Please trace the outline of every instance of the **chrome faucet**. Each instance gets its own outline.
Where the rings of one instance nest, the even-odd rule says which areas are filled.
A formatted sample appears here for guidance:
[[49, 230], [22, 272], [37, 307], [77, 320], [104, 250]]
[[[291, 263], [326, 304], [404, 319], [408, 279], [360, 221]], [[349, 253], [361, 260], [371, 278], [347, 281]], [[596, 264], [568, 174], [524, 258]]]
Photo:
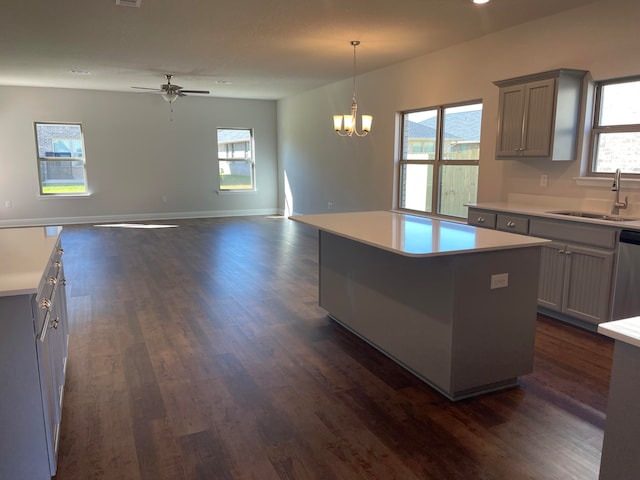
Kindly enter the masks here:
[[615, 198], [611, 212], [612, 215], [618, 215], [620, 210], [621, 209], [626, 209], [628, 205], [628, 196], [625, 196], [624, 202], [620, 202], [621, 173], [621, 170], [618, 168], [615, 173], [613, 183], [611, 190], [616, 192]]

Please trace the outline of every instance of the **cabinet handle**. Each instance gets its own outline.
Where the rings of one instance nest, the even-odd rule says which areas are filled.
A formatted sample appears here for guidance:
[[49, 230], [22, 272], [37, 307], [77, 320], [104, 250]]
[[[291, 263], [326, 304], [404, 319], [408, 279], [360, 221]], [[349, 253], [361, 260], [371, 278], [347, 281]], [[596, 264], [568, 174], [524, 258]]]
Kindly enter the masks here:
[[49, 277], [47, 280], [47, 283], [50, 285], [56, 285], [57, 281], [57, 278], [53, 277]]
[[567, 255], [571, 255], [572, 253], [572, 252], [567, 250], [565, 253]]
[[47, 310], [51, 308], [52, 302], [48, 299], [42, 299], [40, 303], [40, 308], [44, 310]]
[[53, 262], [53, 264], [55, 267], [60, 268], [62, 266], [62, 262], [59, 260], [57, 260]]
[[49, 327], [57, 330], [59, 325], [60, 319], [60, 317], [56, 317], [50, 324]]
[[47, 332], [49, 328], [50, 316], [50, 312], [46, 312], [44, 322], [42, 328], [42, 329], [39, 335], [39, 341], [44, 344], [45, 337]]
[[61, 248], [59, 248], [57, 252], [60, 255], [64, 254], [64, 250]]
[[485, 218], [481, 216], [477, 218], [477, 222], [479, 223], [483, 223], [485, 222]]
[[566, 253], [565, 250], [559, 249], [558, 252], [560, 254], [564, 254]]
[[511, 221], [508, 221], [506, 225], [506, 226], [510, 228], [514, 228], [516, 226], [515, 222]]

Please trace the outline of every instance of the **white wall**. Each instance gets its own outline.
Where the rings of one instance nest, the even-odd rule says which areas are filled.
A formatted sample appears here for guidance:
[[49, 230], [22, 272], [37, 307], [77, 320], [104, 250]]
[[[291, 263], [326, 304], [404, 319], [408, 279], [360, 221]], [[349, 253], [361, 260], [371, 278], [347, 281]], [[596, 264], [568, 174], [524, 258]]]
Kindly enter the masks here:
[[[604, 0], [587, 6], [549, 17], [358, 77], [357, 88], [360, 112], [374, 114], [373, 133], [364, 138], [339, 138], [332, 130], [331, 115], [349, 108], [352, 84], [350, 79], [282, 100], [278, 104], [278, 134], [280, 153], [280, 208], [285, 209], [285, 173], [289, 181], [294, 213], [315, 213], [328, 211], [328, 202], [332, 202], [334, 211], [387, 209], [395, 206], [396, 159], [395, 132], [396, 111], [478, 99], [484, 101], [478, 201], [507, 200], [512, 194], [530, 194], [552, 196], [610, 198], [608, 187], [588, 188], [577, 186], [573, 178], [580, 174], [581, 162], [557, 162], [534, 160], [495, 160], [498, 90], [493, 81], [561, 68], [589, 70], [595, 80], [640, 74], [640, 49], [636, 31], [640, 23], [640, 3], [636, 0]], [[548, 188], [539, 187], [539, 176], [544, 173], [549, 175]], [[358, 55], [366, 55], [366, 42], [362, 42]]]
[[[254, 214], [269, 214], [277, 212], [277, 168], [276, 101], [267, 101], [185, 97], [176, 100], [173, 109], [158, 95], [77, 90], [10, 87], [0, 87], [0, 226], [123, 220]], [[34, 130], [33, 121], [80, 122], [83, 126], [90, 196], [85, 198], [39, 198]], [[216, 127], [254, 127], [257, 191], [242, 193], [217, 193]]]

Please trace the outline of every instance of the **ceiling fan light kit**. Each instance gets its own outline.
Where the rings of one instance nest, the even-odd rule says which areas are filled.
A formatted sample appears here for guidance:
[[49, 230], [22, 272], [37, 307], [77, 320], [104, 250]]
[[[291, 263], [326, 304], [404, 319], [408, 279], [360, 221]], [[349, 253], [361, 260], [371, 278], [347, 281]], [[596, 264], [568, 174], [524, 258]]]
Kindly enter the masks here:
[[167, 102], [171, 104], [178, 98], [178, 94], [174, 93], [165, 93], [163, 94], [162, 95], [163, 99], [167, 101]]
[[173, 76], [172, 74], [165, 74], [167, 83], [161, 85], [159, 89], [144, 87], [131, 87], [136, 89], [149, 90], [155, 93], [160, 93], [165, 100], [170, 104], [173, 104], [178, 97], [186, 96], [189, 94], [208, 94], [211, 92], [204, 90], [198, 90], [184, 89], [183, 87], [170, 83]]

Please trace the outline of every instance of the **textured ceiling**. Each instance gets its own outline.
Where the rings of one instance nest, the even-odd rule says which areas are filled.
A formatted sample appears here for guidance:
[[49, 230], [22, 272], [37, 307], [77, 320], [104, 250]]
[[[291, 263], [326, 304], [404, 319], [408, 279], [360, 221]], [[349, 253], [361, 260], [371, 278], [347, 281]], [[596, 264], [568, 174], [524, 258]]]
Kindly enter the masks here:
[[595, 0], [493, 0], [487, 5], [475, 5], [465, 0], [142, 0], [140, 8], [117, 6], [114, 0], [17, 0], [3, 5], [0, 14], [0, 85], [54, 87], [130, 91], [132, 86], [156, 87], [164, 82], [163, 73], [174, 73], [174, 82], [188, 89], [210, 90], [212, 96], [244, 98], [276, 99], [350, 77], [352, 73], [352, 48], [348, 41], [358, 39], [358, 73], [376, 69], [531, 20], [590, 3]]

